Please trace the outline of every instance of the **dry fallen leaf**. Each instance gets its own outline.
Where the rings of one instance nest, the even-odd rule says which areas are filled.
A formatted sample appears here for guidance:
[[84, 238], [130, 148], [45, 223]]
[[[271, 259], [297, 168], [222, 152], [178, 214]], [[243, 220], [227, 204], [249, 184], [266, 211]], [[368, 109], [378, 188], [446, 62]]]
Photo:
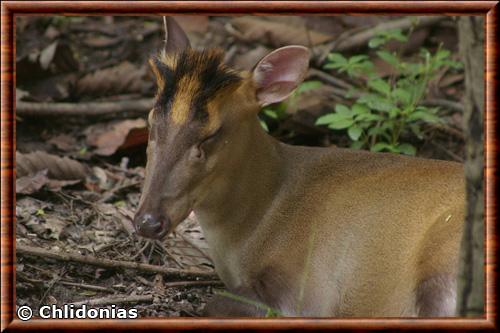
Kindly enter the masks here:
[[47, 175], [50, 179], [65, 180], [79, 180], [84, 179], [88, 173], [88, 168], [80, 162], [71, 159], [67, 157], [61, 157], [43, 152], [38, 151], [33, 153], [25, 154], [16, 151], [16, 173], [18, 177], [22, 177], [32, 175], [42, 170], [48, 170]]
[[208, 26], [209, 21], [208, 16], [190, 15], [181, 15], [175, 17], [176, 22], [179, 24], [186, 33], [195, 32], [202, 33], [206, 33]]
[[48, 143], [53, 145], [57, 147], [59, 149], [63, 151], [69, 151], [75, 149], [77, 143], [75, 138], [71, 136], [64, 134], [60, 134], [48, 140]]
[[270, 53], [269, 49], [259, 45], [257, 47], [242, 53], [235, 57], [234, 56], [233, 66], [241, 70], [251, 70], [258, 62], [260, 60], [266, 55]]
[[49, 181], [47, 184], [47, 188], [51, 191], [56, 191], [54, 192], [60, 191], [62, 187], [73, 185], [74, 185], [81, 182], [82, 180], [79, 179], [75, 180], [63, 180], [49, 179]]
[[248, 42], [258, 42], [277, 47], [294, 44], [309, 46], [313, 46], [324, 43], [333, 39], [333, 36], [327, 35], [313, 30], [307, 29], [305, 25], [299, 26], [293, 26], [285, 23], [269, 21], [254, 17], [238, 17], [231, 20], [227, 28], [232, 33], [242, 40]]
[[[100, 126], [93, 127], [88, 130], [87, 141], [89, 145], [97, 147], [95, 153], [99, 155], [108, 156], [113, 154], [120, 148], [124, 148], [147, 142], [147, 136], [141, 135], [137, 136], [138, 131], [147, 133], [146, 124], [145, 120], [141, 118], [133, 120], [127, 120], [116, 122], [109, 124], [104, 128]], [[137, 143], [136, 140], [140, 140]]]
[[71, 72], [79, 69], [79, 65], [68, 43], [57, 40], [40, 50], [38, 49], [33, 49], [16, 59], [16, 78], [17, 84], [20, 84], [28, 82], [32, 84], [34, 79], [46, 77], [47, 73], [54, 74]]
[[34, 174], [21, 177], [16, 180], [16, 193], [25, 194], [31, 194], [36, 192], [49, 182], [49, 178], [47, 176], [47, 169], [38, 171]]
[[146, 81], [146, 74], [145, 67], [140, 68], [126, 61], [119, 64], [118, 65], [93, 72], [86, 75], [77, 81], [75, 89], [77, 95], [94, 96], [100, 96], [115, 95], [131, 93], [141, 93], [146, 84], [147, 85], [151, 83]]
[[40, 237], [46, 239], [59, 239], [60, 235], [67, 224], [67, 223], [51, 215], [50, 217], [31, 219], [24, 224], [29, 229], [34, 232]]

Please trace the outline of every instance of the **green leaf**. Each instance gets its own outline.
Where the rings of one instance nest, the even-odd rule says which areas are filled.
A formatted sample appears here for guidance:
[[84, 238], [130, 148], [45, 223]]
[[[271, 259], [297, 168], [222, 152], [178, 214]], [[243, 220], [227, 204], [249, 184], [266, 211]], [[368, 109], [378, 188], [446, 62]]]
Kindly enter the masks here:
[[377, 36], [369, 40], [368, 46], [371, 48], [376, 48], [384, 44], [385, 44], [386, 40], [385, 38], [380, 36]]
[[372, 80], [368, 81], [368, 86], [375, 91], [385, 95], [389, 95], [391, 90], [391, 86], [385, 81], [381, 79], [375, 79], [377, 80]]
[[423, 134], [419, 125], [414, 123], [415, 124], [410, 124], [409, 127], [413, 134], [419, 138], [420, 140], [423, 139]]
[[450, 51], [445, 49], [441, 49], [437, 51], [435, 55], [435, 60], [439, 61], [448, 58], [450, 54]]
[[379, 152], [385, 150], [392, 151], [393, 148], [391, 144], [380, 142], [372, 146], [370, 149], [373, 152]]
[[347, 60], [342, 54], [338, 53], [330, 53], [327, 57], [327, 58], [331, 63], [346, 64], [347, 64], [348, 61]]
[[264, 109], [263, 112], [265, 115], [273, 119], [278, 119], [278, 115], [276, 111], [271, 109]]
[[402, 65], [402, 69], [407, 75], [412, 76], [416, 76], [422, 74], [425, 70], [425, 68], [423, 64], [419, 63], [404, 63], [406, 64]]
[[369, 59], [368, 56], [364, 55], [357, 55], [349, 58], [348, 63], [350, 64], [354, 64], [359, 63], [365, 60]]
[[368, 135], [372, 136], [375, 135], [382, 135], [386, 132], [387, 128], [381, 127], [373, 127], [368, 130]]
[[328, 127], [332, 129], [344, 129], [350, 127], [355, 122], [351, 119], [343, 118], [339, 119], [338, 119], [330, 123]]
[[440, 118], [432, 113], [427, 111], [416, 111], [414, 112], [408, 116], [407, 121], [411, 122], [412, 121], [422, 120], [423, 121], [429, 123], [438, 123], [442, 122]]
[[376, 114], [367, 113], [365, 114], [360, 114], [355, 117], [355, 120], [358, 121], [381, 121], [385, 119], [381, 116]]
[[443, 64], [448, 66], [454, 69], [458, 70], [463, 68], [463, 63], [459, 62], [460, 61], [447, 60], [443, 62]]
[[416, 149], [413, 145], [405, 143], [397, 146], [398, 151], [404, 154], [414, 156], [416, 153]]
[[406, 90], [401, 88], [397, 88], [393, 90], [392, 93], [393, 98], [404, 105], [407, 105], [411, 103], [411, 93]]
[[361, 104], [354, 104], [351, 109], [353, 114], [355, 115], [366, 114], [367, 114], [371, 111], [367, 107]]
[[348, 134], [350, 138], [354, 141], [358, 141], [363, 131], [362, 128], [359, 127], [354, 125], [348, 128]]
[[348, 99], [350, 99], [354, 96], [352, 95], [360, 94], [360, 90], [357, 89], [353, 87], [354, 88], [350, 88], [347, 92], [345, 96]]
[[316, 120], [315, 125], [327, 125], [334, 121], [338, 119], [338, 115], [334, 113], [329, 113], [331, 114], [327, 114], [320, 117]]
[[353, 149], [361, 149], [363, 147], [364, 143], [361, 141], [355, 141], [351, 143], [350, 147]]
[[389, 52], [384, 50], [381, 50], [376, 52], [379, 57], [380, 58], [389, 64], [395, 67], [398, 67], [400, 62], [399, 61], [397, 57], [393, 54]]
[[346, 66], [345, 64], [333, 63], [328, 63], [324, 66], [322, 67], [325, 69], [336, 69], [340, 68], [342, 69], [338, 71], [341, 72], [345, 71], [346, 70], [342, 67]]
[[299, 85], [300, 86], [296, 89], [296, 93], [299, 94], [304, 93], [304, 92], [316, 89], [322, 86], [322, 83], [323, 82], [311, 80], [313, 81], [306, 81]]
[[394, 29], [390, 30], [382, 32], [388, 40], [393, 39], [402, 42], [406, 42], [408, 38], [407, 37], [407, 36], [403, 34], [401, 29]]
[[386, 99], [381, 97], [381, 96], [374, 94], [366, 94], [362, 96], [358, 99], [359, 104], [360, 103], [365, 104], [371, 109], [384, 112], [388, 112], [395, 107], [391, 102]]
[[116, 207], [124, 207], [126, 206], [126, 202], [124, 200], [120, 200], [113, 203]]
[[263, 128], [266, 132], [269, 132], [269, 129], [266, 123], [262, 120], [260, 120], [260, 123]]
[[336, 113], [346, 117], [350, 118], [352, 117], [352, 113], [350, 109], [346, 106], [342, 104], [337, 104], [335, 107], [335, 109]]
[[400, 109], [396, 107], [392, 109], [387, 113], [389, 114], [389, 118], [393, 119], [396, 118], [402, 113]]

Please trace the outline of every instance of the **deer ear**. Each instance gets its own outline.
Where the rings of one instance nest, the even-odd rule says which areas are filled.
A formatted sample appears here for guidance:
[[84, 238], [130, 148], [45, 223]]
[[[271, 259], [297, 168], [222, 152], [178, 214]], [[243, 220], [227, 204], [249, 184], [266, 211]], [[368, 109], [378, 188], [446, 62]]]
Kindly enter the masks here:
[[293, 91], [303, 80], [307, 73], [310, 54], [309, 50], [305, 47], [301, 46], [287, 46], [278, 49], [265, 56], [256, 66], [253, 72], [253, 79], [256, 86], [256, 90], [257, 98], [261, 106], [263, 106], [281, 101], [290, 95]]
[[164, 17], [165, 29], [166, 33], [165, 50], [166, 54], [173, 54], [182, 52], [186, 48], [190, 47], [190, 43], [188, 38], [183, 30], [179, 25], [173, 18], [169, 17]]

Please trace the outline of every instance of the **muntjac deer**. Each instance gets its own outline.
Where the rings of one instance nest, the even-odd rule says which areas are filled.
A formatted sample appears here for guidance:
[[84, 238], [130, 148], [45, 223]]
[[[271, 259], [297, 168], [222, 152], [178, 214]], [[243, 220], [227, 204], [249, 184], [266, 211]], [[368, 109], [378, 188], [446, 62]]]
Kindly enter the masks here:
[[238, 301], [233, 297], [216, 296], [207, 307], [207, 314], [221, 316], [262, 316], [266, 311], [246, 299], [267, 305], [285, 316], [424, 316], [454, 316], [456, 299], [456, 275], [465, 204], [463, 166], [456, 163], [337, 148], [312, 148], [286, 145], [275, 140], [262, 129], [257, 117], [260, 107], [285, 99], [301, 83], [308, 69], [309, 50], [301, 46], [288, 46], [275, 50], [261, 60], [251, 72], [234, 70], [223, 64], [223, 52], [215, 49], [196, 51], [191, 48], [185, 34], [172, 18], [167, 18], [168, 39], [164, 51], [149, 61], [159, 86], [155, 104], [149, 115], [150, 134], [147, 152], [146, 177], [139, 206], [134, 222], [138, 234], [152, 238], [162, 238], [170, 232], [194, 210], [210, 247], [215, 269], [230, 292], [240, 296]]

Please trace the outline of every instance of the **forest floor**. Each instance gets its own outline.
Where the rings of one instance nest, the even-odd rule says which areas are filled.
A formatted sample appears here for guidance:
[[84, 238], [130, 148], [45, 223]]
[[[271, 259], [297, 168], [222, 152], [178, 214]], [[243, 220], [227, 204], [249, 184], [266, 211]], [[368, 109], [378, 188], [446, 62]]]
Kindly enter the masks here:
[[[162, 47], [164, 33], [161, 17], [47, 17], [16, 17], [16, 138], [17, 142], [16, 223], [17, 262], [16, 271], [16, 301], [18, 306], [29, 305], [35, 308], [47, 304], [85, 303], [105, 307], [114, 304], [138, 309], [140, 317], [200, 316], [207, 301], [216, 289], [222, 288], [208, 254], [208, 248], [199, 225], [192, 215], [163, 241], [150, 241], [136, 235], [132, 223], [143, 181], [147, 140], [146, 115], [155, 92], [154, 81], [146, 60]], [[294, 101], [293, 110], [280, 120], [265, 118], [270, 134], [287, 143], [314, 146], [349, 146], [346, 134], [313, 125], [318, 117], [331, 111], [336, 103], [349, 103], [346, 86], [355, 84], [347, 76], [323, 69], [322, 56], [331, 49], [336, 38], [352, 38], [385, 22], [403, 17], [218, 17], [186, 16], [179, 20], [195, 47], [218, 46], [226, 50], [226, 61], [236, 68], [248, 70], [273, 48], [293, 44], [314, 46], [309, 79], [322, 81], [321, 87], [303, 93]], [[428, 103], [441, 106], [446, 125], [425, 127], [423, 139], [408, 138], [418, 149], [418, 157], [463, 161], [462, 107], [460, 103], [463, 93], [463, 72], [445, 70], [431, 83], [427, 95]], [[439, 45], [451, 51], [453, 59], [458, 60], [457, 33], [453, 17], [416, 29], [404, 47], [404, 56], [411, 59], [422, 46], [434, 51]], [[345, 48], [345, 55], [368, 53], [366, 43]], [[389, 75], [390, 69], [378, 62], [378, 70]], [[131, 263], [146, 265], [131, 269]], [[394, 43], [393, 48], [401, 48], [402, 44]]]

